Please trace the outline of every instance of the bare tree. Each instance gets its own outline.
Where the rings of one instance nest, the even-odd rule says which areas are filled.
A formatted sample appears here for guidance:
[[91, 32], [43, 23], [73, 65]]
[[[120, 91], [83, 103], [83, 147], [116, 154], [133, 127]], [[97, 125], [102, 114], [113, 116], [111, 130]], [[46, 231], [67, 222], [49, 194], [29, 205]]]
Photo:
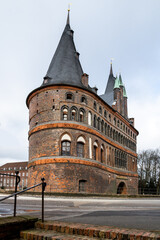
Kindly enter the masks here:
[[[156, 150], [144, 150], [138, 153], [138, 165], [139, 183], [139, 187], [143, 189], [142, 193], [143, 192], [144, 193], [147, 191], [147, 193], [152, 192], [159, 194], [160, 184], [160, 153], [159, 149], [154, 149]], [[144, 190], [145, 189], [146, 189], [148, 190]]]

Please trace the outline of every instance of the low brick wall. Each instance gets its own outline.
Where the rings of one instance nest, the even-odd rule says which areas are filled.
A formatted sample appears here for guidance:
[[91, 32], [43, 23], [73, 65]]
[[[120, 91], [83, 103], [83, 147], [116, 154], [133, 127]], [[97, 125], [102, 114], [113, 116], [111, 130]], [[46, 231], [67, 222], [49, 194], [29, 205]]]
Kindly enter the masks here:
[[22, 216], [18, 217], [12, 217], [0, 218], [0, 239], [2, 240], [6, 240], [15, 238], [20, 236], [20, 231], [25, 230], [30, 228], [34, 228], [35, 222], [39, 221], [38, 220], [38, 218], [34, 218], [29, 216]]

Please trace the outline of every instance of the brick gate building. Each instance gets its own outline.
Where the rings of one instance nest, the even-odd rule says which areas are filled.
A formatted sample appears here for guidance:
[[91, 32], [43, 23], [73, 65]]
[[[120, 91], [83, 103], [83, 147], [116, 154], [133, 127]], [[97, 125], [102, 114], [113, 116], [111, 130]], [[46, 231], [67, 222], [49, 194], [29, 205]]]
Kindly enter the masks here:
[[29, 109], [29, 142], [28, 185], [30, 186], [40, 182], [41, 177], [44, 176], [47, 183], [46, 191], [59, 192], [76, 192], [99, 193], [106, 193], [110, 194], [121, 193], [136, 194], [138, 187], [136, 140], [138, 132], [134, 127], [134, 118], [128, 118], [127, 105], [127, 97], [125, 88], [123, 84], [121, 75], [114, 77], [111, 63], [110, 71], [105, 93], [100, 96], [97, 93], [97, 88], [90, 87], [87, 74], [83, 72], [79, 59], [79, 54], [76, 50], [73, 39], [73, 31], [70, 27], [69, 16], [68, 12], [67, 22], [61, 38], [46, 75], [41, 86], [30, 93], [27, 98], [27, 105]]

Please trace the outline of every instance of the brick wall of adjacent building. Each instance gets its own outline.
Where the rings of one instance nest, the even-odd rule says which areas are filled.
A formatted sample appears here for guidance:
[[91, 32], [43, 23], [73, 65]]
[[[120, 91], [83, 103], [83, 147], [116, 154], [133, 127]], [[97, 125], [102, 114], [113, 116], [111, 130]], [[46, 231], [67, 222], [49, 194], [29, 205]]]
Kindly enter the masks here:
[[[0, 167], [0, 188], [4, 188], [6, 190], [14, 190], [15, 188], [15, 182], [16, 178], [14, 176], [16, 175], [15, 172], [17, 171], [19, 172], [18, 176], [20, 176], [20, 182], [18, 186], [18, 190], [20, 190], [26, 188], [28, 184], [28, 167], [27, 169], [28, 162], [13, 162], [11, 163], [7, 163], [1, 166]], [[4, 174], [9, 174], [7, 175], [1, 175], [1, 173]], [[11, 175], [13, 176], [9, 176], [10, 175]]]

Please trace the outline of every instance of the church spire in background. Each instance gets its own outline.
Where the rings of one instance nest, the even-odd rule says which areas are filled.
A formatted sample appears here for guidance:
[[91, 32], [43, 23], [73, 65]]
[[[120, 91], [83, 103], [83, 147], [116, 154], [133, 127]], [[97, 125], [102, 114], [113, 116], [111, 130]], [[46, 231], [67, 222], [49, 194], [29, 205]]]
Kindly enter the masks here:
[[70, 24], [70, 3], [68, 6], [68, 13], [66, 25], [67, 24], [71, 25]]
[[113, 75], [112, 62], [112, 60], [111, 58], [110, 69], [110, 76], [114, 76]]

